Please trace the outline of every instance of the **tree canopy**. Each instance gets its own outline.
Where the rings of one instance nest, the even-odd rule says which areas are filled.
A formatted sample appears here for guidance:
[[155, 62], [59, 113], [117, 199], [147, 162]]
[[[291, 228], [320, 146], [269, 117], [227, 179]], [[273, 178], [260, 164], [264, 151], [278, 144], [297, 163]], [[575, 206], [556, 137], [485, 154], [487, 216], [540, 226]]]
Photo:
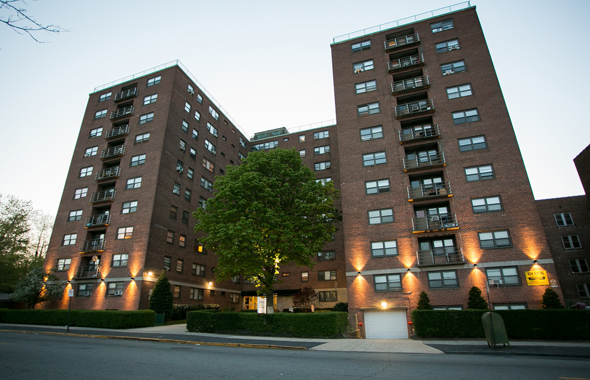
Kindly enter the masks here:
[[37, 21], [29, 14], [27, 9], [23, 8], [23, 5], [27, 5], [24, 0], [0, 0], [0, 22], [6, 25], [19, 34], [27, 34], [35, 41], [40, 43], [44, 42], [35, 37], [37, 33], [43, 31], [49, 33], [58, 33], [68, 31], [56, 25], [45, 25]]
[[33, 308], [36, 303], [50, 301], [62, 298], [67, 282], [59, 278], [52, 271], [46, 271], [41, 267], [36, 267], [19, 280], [15, 287], [14, 292], [11, 297], [13, 301], [26, 303], [29, 308]]
[[214, 196], [206, 201], [206, 207], [195, 212], [197, 223], [195, 230], [207, 233], [201, 240], [218, 255], [218, 265], [215, 272], [217, 280], [221, 281], [237, 275], [252, 277], [259, 288], [259, 293], [272, 296], [274, 283], [280, 266], [289, 263], [313, 268], [314, 264], [312, 260], [322, 248], [324, 243], [331, 240], [336, 228], [332, 222], [340, 220], [340, 212], [333, 207], [337, 192], [330, 182], [316, 181], [314, 173], [302, 163], [299, 153], [294, 150], [275, 149], [268, 152], [252, 152], [238, 167], [227, 166], [227, 175], [217, 177], [214, 186]]
[[170, 318], [171, 314], [173, 310], [173, 295], [171, 289], [170, 283], [167, 278], [164, 270], [162, 272], [155, 285], [150, 298], [149, 303], [149, 309], [153, 310], [157, 313], [166, 313], [166, 318]]

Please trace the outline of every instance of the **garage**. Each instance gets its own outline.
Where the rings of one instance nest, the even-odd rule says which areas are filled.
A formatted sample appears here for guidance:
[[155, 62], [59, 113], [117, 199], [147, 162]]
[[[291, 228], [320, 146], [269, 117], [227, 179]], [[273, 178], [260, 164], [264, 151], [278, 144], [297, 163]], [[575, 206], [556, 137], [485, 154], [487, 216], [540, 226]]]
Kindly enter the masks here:
[[406, 312], [405, 310], [389, 310], [383, 311], [376, 310], [372, 311], [365, 311], [364, 314], [366, 339], [408, 339]]

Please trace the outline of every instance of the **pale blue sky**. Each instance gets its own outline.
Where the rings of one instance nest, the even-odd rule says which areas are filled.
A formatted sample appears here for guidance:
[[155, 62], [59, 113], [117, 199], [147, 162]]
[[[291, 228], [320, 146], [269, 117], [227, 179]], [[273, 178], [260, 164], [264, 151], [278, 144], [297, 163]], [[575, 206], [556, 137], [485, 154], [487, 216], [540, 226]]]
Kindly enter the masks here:
[[[56, 0], [29, 1], [29, 11], [39, 22], [57, 24], [71, 31], [58, 35], [39, 35], [47, 44], [37, 44], [27, 36], [20, 36], [4, 26], [0, 26], [0, 122], [1, 129], [0, 156], [3, 163], [0, 179], [0, 192], [32, 200], [35, 207], [55, 215], [89, 94], [97, 86], [176, 59], [180, 60], [214, 96], [247, 133], [285, 126], [289, 128], [335, 118], [332, 82], [330, 43], [333, 37], [454, 4], [453, 0], [397, 1], [369, 0], [271, 1], [103, 0], [99, 2]], [[590, 79], [583, 75], [590, 59], [587, 43], [590, 33], [586, 25], [590, 12], [590, 1], [504, 0], [476, 0], [471, 3], [476, 6], [515, 129], [536, 199], [584, 194], [571, 160], [590, 143], [590, 132], [585, 114]]]

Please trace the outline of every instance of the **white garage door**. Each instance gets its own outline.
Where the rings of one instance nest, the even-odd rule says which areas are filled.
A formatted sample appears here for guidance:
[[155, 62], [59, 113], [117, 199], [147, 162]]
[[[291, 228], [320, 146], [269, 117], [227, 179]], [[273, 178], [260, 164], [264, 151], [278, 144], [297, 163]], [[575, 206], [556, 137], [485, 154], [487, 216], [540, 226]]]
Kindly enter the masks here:
[[364, 315], [366, 338], [369, 339], [408, 339], [407, 329], [406, 310], [397, 310], [393, 311], [365, 311]]

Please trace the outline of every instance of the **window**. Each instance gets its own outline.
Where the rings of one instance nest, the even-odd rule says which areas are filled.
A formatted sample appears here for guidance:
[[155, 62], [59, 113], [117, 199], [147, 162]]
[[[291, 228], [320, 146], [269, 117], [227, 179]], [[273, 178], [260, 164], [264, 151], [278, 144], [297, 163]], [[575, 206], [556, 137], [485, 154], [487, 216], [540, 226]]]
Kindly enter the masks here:
[[212, 126], [208, 121], [207, 123], [207, 129], [213, 136], [218, 137], [218, 132], [216, 128]]
[[192, 85], [190, 84], [188, 84], [187, 90], [189, 94], [193, 95], [194, 93], [194, 89]]
[[590, 273], [588, 265], [587, 260], [583, 259], [576, 259], [574, 260], [569, 260], [569, 262], [572, 273]]
[[330, 146], [320, 146], [322, 147], [318, 147], [314, 148], [314, 155], [320, 155], [330, 153]]
[[128, 254], [114, 254], [112, 258], [111, 266], [114, 267], [126, 267], [128, 263]]
[[182, 161], [178, 160], [177, 159], [176, 167], [175, 171], [176, 170], [179, 174], [183, 172], [184, 168], [184, 163]]
[[198, 140], [198, 131], [194, 129], [192, 131], [192, 137], [194, 140]]
[[92, 294], [93, 287], [93, 283], [82, 283], [78, 284], [78, 291], [77, 296], [91, 296]]
[[123, 296], [124, 282], [110, 282], [108, 283], [107, 284], [107, 296]]
[[[243, 153], [242, 155], [242, 153], [238, 151], [238, 156], [240, 160], [243, 160], [245, 157]], [[223, 172], [221, 169], [219, 170], [222, 172]]]
[[457, 272], [453, 270], [453, 271], [428, 272], [427, 272], [429, 288], [458, 288], [459, 286], [457, 276]]
[[283, 272], [282, 275], [282, 277], [290, 277], [290, 273], [288, 272]]
[[358, 94], [375, 91], [377, 90], [376, 80], [371, 80], [373, 81], [369, 81], [355, 84], [355, 90], [356, 94]]
[[117, 229], [117, 240], [128, 239], [129, 239], [132, 237], [133, 231], [133, 227], [122, 227]]
[[77, 221], [81, 220], [83, 210], [76, 210], [70, 212], [68, 218], [68, 222]]
[[393, 213], [393, 209], [383, 209], [379, 210], [374, 210], [368, 211], [369, 224], [371, 225], [380, 224], [393, 223], [394, 221]]
[[320, 132], [315, 132], [313, 135], [313, 139], [315, 140], [329, 138], [329, 131], [322, 131]]
[[442, 73], [443, 76], [450, 75], [461, 72], [466, 70], [465, 63], [464, 59], [460, 61], [458, 61], [447, 64], [441, 65], [441, 69]]
[[181, 220], [183, 224], [188, 225], [189, 219], [189, 212], [185, 211], [183, 211], [182, 214], [182, 218]]
[[239, 302], [240, 295], [237, 293], [230, 293], [231, 301], [232, 304], [238, 304]]
[[193, 180], [194, 176], [194, 169], [193, 169], [189, 167], [188, 166], [187, 173], [187, 178], [191, 180]]
[[94, 166], [90, 166], [81, 169], [79, 174], [79, 178], [90, 176], [92, 175], [93, 167]]
[[202, 163], [203, 167], [207, 169], [208, 170], [213, 173], [215, 165], [207, 159], [203, 158], [203, 162]]
[[212, 182], [211, 182], [203, 177], [201, 177], [201, 186], [206, 189], [210, 191], [212, 191], [213, 187]]
[[191, 108], [191, 104], [189, 102], [185, 102], [185, 105], [184, 110], [188, 113], [190, 113]]
[[561, 213], [559, 214], [554, 214], [554, 217], [558, 227], [566, 226], [570, 226], [574, 225], [574, 223], [570, 213]]
[[299, 150], [299, 156], [301, 157], [305, 157], [306, 155], [306, 151], [304, 148], [303, 150]]
[[132, 167], [140, 165], [145, 164], [146, 156], [146, 154], [140, 154], [142, 155], [132, 156], [131, 158], [131, 162], [130, 166]]
[[309, 280], [309, 272], [305, 271], [307, 272], [301, 272], [301, 282], [308, 282]]
[[364, 167], [377, 165], [386, 163], [386, 156], [385, 152], [375, 152], [377, 153], [364, 154], [363, 157], [363, 165]]
[[571, 236], [563, 236], [561, 237], [564, 248], [565, 249], [577, 249], [581, 248], [581, 243], [578, 236], [574, 235], [569, 235]]
[[357, 106], [357, 113], [359, 117], [365, 116], [373, 114], [376, 114], [380, 112], [379, 101], [374, 103], [362, 105]]
[[394, 239], [393, 241], [387, 241], [371, 242], [371, 254], [373, 257], [377, 257], [394, 256], [398, 254], [397, 247], [397, 243]]
[[471, 200], [473, 211], [475, 213], [484, 213], [489, 212], [502, 211], [502, 206], [499, 195], [493, 197], [479, 198]]
[[334, 302], [338, 301], [337, 292], [338, 291], [319, 291], [318, 294], [319, 302]]
[[388, 178], [383, 180], [381, 180], [365, 182], [366, 192], [367, 195], [375, 194], [386, 193], [390, 191], [390, 186]]
[[194, 116], [197, 121], [200, 121], [201, 115], [199, 111], [195, 110], [195, 112]]
[[471, 96], [472, 94], [472, 89], [470, 84], [460, 85], [462, 86], [451, 87], [446, 89], [448, 99], [453, 99], [461, 97]]
[[88, 188], [86, 187], [87, 188], [83, 188], [77, 189], [75, 190], [74, 199], [78, 199], [86, 197], [88, 192]]
[[179, 183], [175, 182], [174, 181], [173, 188], [173, 194], [178, 195], [180, 195], [180, 191], [181, 185]]
[[94, 146], [96, 147], [91, 147], [86, 149], [84, 155], [84, 157], [89, 157], [94, 156], [97, 154], [98, 146]]
[[215, 145], [214, 145], [206, 139], [205, 142], [205, 148], [209, 151], [214, 154], [216, 154], [216, 149]]
[[373, 127], [360, 130], [361, 141], [367, 141], [375, 139], [383, 138], [383, 130], [382, 126], [375, 126], [377, 127]]
[[500, 281], [500, 286], [515, 286], [520, 285], [520, 278], [518, 272], [517, 267], [504, 267], [502, 268], [486, 268], [487, 279], [490, 280]]
[[95, 112], [94, 119], [100, 119], [106, 117], [107, 113], [107, 109], [106, 109], [99, 111]]
[[138, 201], [129, 201], [127, 202], [123, 202], [122, 205], [122, 212], [120, 213], [124, 214], [135, 213], [137, 210]]
[[207, 252], [206, 248], [203, 243], [201, 243], [197, 240], [199, 239], [195, 239], [194, 246], [194, 251], [203, 254], [207, 254]]
[[244, 148], [247, 148], [246, 143], [242, 137], [240, 135], [239, 140], [240, 145]]
[[205, 266], [194, 263], [192, 265], [192, 274], [197, 276], [201, 276], [204, 277], [205, 275], [206, 268]]
[[187, 189], [185, 189], [184, 197], [186, 201], [190, 202], [191, 200], [192, 194], [191, 190]]
[[374, 67], [373, 60], [367, 60], [367, 61], [355, 63], [353, 65], [353, 72], [355, 73], [359, 73], [365, 71], [372, 70]]
[[109, 100], [111, 98], [112, 92], [107, 92], [109, 93], [101, 94], [99, 98], [99, 102], [103, 102]]
[[146, 105], [154, 103], [157, 101], [157, 94], [152, 94], [154, 95], [149, 95], [144, 97], [143, 101], [143, 105]]
[[188, 121], [187, 123], [184, 119], [182, 122], [182, 127], [181, 127], [184, 132], [187, 132], [189, 127]]
[[71, 259], [58, 259], [56, 271], [65, 271], [69, 269], [71, 264]]
[[153, 121], [154, 115], [153, 111], [152, 113], [145, 114], [140, 116], [139, 120], [139, 124], [145, 124], [149, 122]]
[[170, 208], [170, 212], [169, 214], [170, 218], [176, 220], [178, 211], [178, 207], [171, 205]]
[[371, 42], [372, 41], [369, 40], [365, 41], [353, 44], [351, 46], [352, 53], [354, 53], [362, 51], [371, 49]]
[[163, 265], [163, 269], [165, 270], [169, 270], [171, 265], [171, 257], [167, 256], [164, 257]]
[[178, 299], [180, 298], [181, 294], [181, 286], [175, 285], [173, 289], [173, 298]]
[[494, 304], [493, 307], [494, 310], [526, 310], [526, 304]]
[[204, 290], [202, 289], [194, 288], [190, 288], [189, 297], [190, 299], [197, 300], [202, 300], [204, 296]]
[[462, 306], [456, 305], [452, 306], [434, 306], [433, 305], [432, 310], [462, 310]]
[[167, 231], [166, 239], [166, 243], [171, 244], [175, 243], [174, 242], [175, 232], [170, 230]]
[[577, 287], [578, 293], [580, 298], [584, 298], [586, 299], [590, 298], [590, 284], [579, 284], [581, 285], [577, 285]]
[[459, 146], [459, 150], [462, 152], [485, 149], [487, 148], [487, 144], [485, 136], [475, 136], [477, 137], [472, 137], [458, 140]]
[[93, 138], [98, 137], [102, 135], [103, 128], [101, 127], [90, 130], [89, 138]]
[[315, 163], [314, 166], [314, 170], [316, 171], [320, 171], [325, 170], [330, 168], [330, 161], [325, 161], [327, 162], [323, 162]]
[[388, 275], [374, 275], [375, 289], [377, 291], [402, 291], [401, 276], [398, 274], [390, 274]]
[[303, 142], [305, 142], [305, 135], [299, 135], [299, 139], [298, 137], [300, 143]]
[[431, 24], [431, 27], [432, 33], [436, 33], [452, 29], [454, 28], [454, 24], [452, 19], [448, 19], [440, 22], [434, 23]]
[[274, 140], [276, 141], [272, 141], [264, 143], [253, 145], [251, 146], [250, 151], [255, 151], [271, 149], [278, 147], [278, 140]]
[[198, 103], [202, 104], [203, 99], [201, 95], [199, 94], [197, 94], [197, 99]]
[[337, 278], [336, 271], [334, 270], [330, 271], [330, 270], [326, 271], [319, 271], [318, 273], [319, 277], [319, 281], [325, 281], [336, 280]]
[[213, 116], [215, 120], [219, 120], [219, 115], [217, 111], [210, 106], [209, 107], [209, 113]]
[[77, 234], [65, 234], [62, 241], [62, 246], [76, 245]]
[[177, 261], [176, 270], [177, 272], [182, 273], [183, 271], [184, 261], [182, 259], [178, 259]]
[[473, 167], [469, 168], [465, 168], [466, 180], [469, 182], [476, 181], [493, 179], [495, 178], [492, 166], [490, 165], [485, 165], [483, 166]]
[[328, 251], [326, 252], [318, 252], [317, 255], [317, 259], [318, 261], [322, 261], [335, 260], [335, 252], [333, 251]]
[[511, 242], [509, 234], [507, 230], [502, 231], [488, 232], [480, 232], [479, 235], [480, 246], [482, 249], [495, 248], [503, 248], [511, 246]]
[[158, 76], [153, 78], [148, 79], [147, 83], [147, 87], [150, 87], [160, 83], [161, 77], [162, 76]]
[[477, 109], [471, 109], [473, 110], [468, 110], [456, 112], [452, 113], [453, 120], [455, 125], [470, 122], [480, 121], [478, 111]]
[[435, 44], [437, 53], [442, 53], [454, 50], [458, 50], [460, 47], [458, 40], [459, 39], [454, 39], [452, 40], [443, 42]]
[[195, 149], [191, 147], [189, 150], [189, 156], [194, 160], [196, 160], [196, 153], [197, 153]]
[[206, 200], [204, 198], [200, 197], [199, 198], [198, 207], [201, 208], [205, 209], [206, 207]]

